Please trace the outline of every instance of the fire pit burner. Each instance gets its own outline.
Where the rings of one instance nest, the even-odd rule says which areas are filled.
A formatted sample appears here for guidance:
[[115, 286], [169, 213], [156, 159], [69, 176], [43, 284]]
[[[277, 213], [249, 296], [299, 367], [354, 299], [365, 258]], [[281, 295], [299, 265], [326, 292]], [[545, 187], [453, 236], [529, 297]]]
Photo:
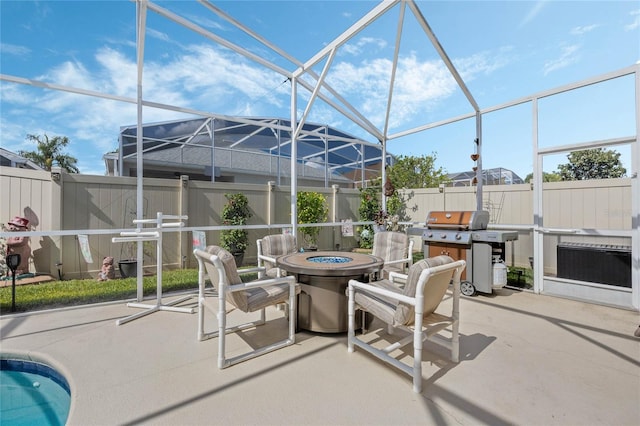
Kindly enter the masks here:
[[348, 257], [342, 256], [315, 256], [307, 258], [308, 261], [316, 263], [320, 263], [339, 264], [351, 262], [353, 259]]

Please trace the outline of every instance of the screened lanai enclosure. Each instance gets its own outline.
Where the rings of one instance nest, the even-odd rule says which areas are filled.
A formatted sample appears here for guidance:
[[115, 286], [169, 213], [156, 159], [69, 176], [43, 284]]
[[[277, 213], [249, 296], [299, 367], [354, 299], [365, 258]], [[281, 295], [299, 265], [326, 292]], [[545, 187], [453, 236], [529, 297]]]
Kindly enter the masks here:
[[[279, 185], [290, 185], [292, 149], [290, 120], [274, 118], [224, 117], [215, 116], [188, 120], [170, 121], [144, 125], [142, 145], [144, 168], [144, 177], [173, 178], [186, 174], [193, 180], [241, 183], [262, 183], [272, 181]], [[335, 184], [346, 187], [364, 186], [367, 182], [381, 175], [382, 149], [380, 145], [367, 142], [327, 125], [304, 123], [297, 141], [297, 162], [298, 182], [303, 185], [328, 187]], [[105, 156], [110, 174], [118, 176], [136, 176], [137, 136], [137, 126], [126, 126], [121, 129], [119, 151]], [[392, 164], [392, 156], [387, 153], [387, 165]]]
[[[544, 61], [544, 70], [525, 82], [521, 78], [538, 43], [535, 30], [517, 52], [492, 23], [478, 22], [472, 11], [482, 8], [496, 8], [489, 18], [499, 22], [505, 5], [521, 7], [523, 2], [443, 2], [400, 0], [373, 2], [343, 2], [358, 8], [356, 14], [318, 18], [301, 9], [312, 3], [322, 9], [323, 2], [259, 2], [263, 7], [298, 8], [300, 15], [295, 21], [263, 20], [251, 10], [251, 2], [183, 2], [138, 0], [134, 2], [114, 2], [112, 7], [131, 8], [109, 27], [135, 26], [135, 37], [100, 50], [95, 56], [110, 70], [126, 73], [123, 83], [84, 85], [63, 74], [57, 79], [44, 72], [39, 75], [10, 75], [11, 64], [3, 64], [3, 98], [24, 85], [35, 91], [62, 93], [64, 102], [50, 102], [70, 111], [75, 105], [67, 99], [91, 100], [81, 104], [96, 116], [127, 112], [108, 129], [122, 127], [118, 139], [118, 154], [107, 156], [115, 175], [136, 176], [135, 206], [146, 205], [144, 176], [176, 178], [185, 175], [215, 183], [274, 181], [290, 190], [286, 201], [277, 204], [277, 210], [286, 212], [287, 223], [276, 223], [297, 233], [297, 191], [299, 186], [357, 186], [375, 176], [384, 181], [394, 150], [430, 154], [432, 144], [442, 143], [438, 158], [448, 163], [463, 157], [469, 166], [453, 172], [471, 169], [475, 175], [464, 178], [476, 183], [471, 192], [455, 192], [463, 188], [433, 188], [421, 209], [447, 210], [453, 203], [469, 211], [499, 205], [503, 216], [518, 218], [488, 225], [519, 232], [518, 249], [527, 250], [526, 261], [533, 273], [533, 291], [640, 310], [640, 145], [640, 65], [637, 61], [637, 26], [628, 26], [629, 45], [600, 46], [599, 52], [623, 49], [630, 52], [623, 63], [600, 60], [596, 75], [579, 73], [579, 80], [550, 79], [552, 72], [572, 61]], [[597, 246], [624, 245], [629, 261], [630, 282], [623, 286], [557, 276], [558, 248], [567, 243]], [[569, 153], [599, 148], [619, 148], [628, 162], [625, 177], [600, 183], [602, 191], [592, 191], [587, 180], [549, 186], [544, 179], [548, 164]], [[507, 205], [483, 192], [485, 170], [512, 168], [512, 164], [495, 164], [504, 158], [524, 160], [532, 178]], [[58, 238], [115, 233], [123, 221], [104, 219], [102, 207], [91, 204], [87, 210], [100, 220], [101, 229], [83, 228], [90, 220], [81, 217], [66, 229], [58, 222], [25, 236], [48, 238], [44, 244], [55, 246]], [[206, 223], [188, 223], [181, 233], [217, 227], [205, 195], [197, 209], [208, 214]], [[31, 208], [30, 200], [15, 194], [15, 207], [0, 206], [7, 216]], [[349, 61], [344, 59], [372, 49], [374, 44], [384, 47], [375, 59]], [[251, 94], [234, 103], [226, 88], [252, 88]], [[558, 15], [537, 22], [538, 35], [565, 18]], [[311, 26], [333, 30], [327, 38], [306, 42], [314, 35]], [[491, 79], [493, 71], [516, 57], [516, 65]], [[577, 38], [593, 27], [563, 28]], [[131, 209], [139, 221], [156, 212]], [[91, 2], [68, 2], [65, 7], [91, 8]], [[533, 12], [553, 2], [529, 2]], [[577, 41], [562, 51], [569, 56], [581, 45]], [[121, 43], [136, 49], [123, 55], [117, 49]], [[50, 179], [55, 192], [60, 192], [59, 175]], [[189, 91], [186, 95], [165, 91], [176, 86]], [[262, 30], [273, 30], [274, 42], [263, 35]], [[74, 216], [76, 207], [72, 202], [64, 213]], [[523, 31], [530, 16], [526, 17], [514, 31]], [[96, 135], [98, 126], [78, 133]], [[255, 115], [259, 99], [267, 106]], [[251, 226], [270, 230], [271, 222]], [[625, 7], [630, 2], [601, 2]], [[454, 27], [447, 40], [438, 36]], [[583, 2], [575, 8], [587, 7], [599, 2]], [[445, 106], [437, 102], [445, 97], [453, 101]], [[413, 224], [425, 223], [426, 211]], [[176, 69], [183, 72], [177, 81], [172, 80]], [[142, 245], [138, 243], [137, 257], [143, 259]], [[492, 80], [486, 87], [476, 85], [484, 79]], [[25, 94], [10, 99], [37, 99]], [[443, 136], [443, 129], [453, 129], [449, 138]], [[168, 64], [161, 60], [166, 57], [178, 58]], [[23, 114], [27, 107], [22, 104], [16, 114]], [[341, 226], [337, 220], [322, 226]], [[521, 92], [535, 86], [534, 93]], [[525, 216], [507, 215], [508, 210]], [[293, 55], [282, 44], [297, 51]], [[400, 119], [411, 114], [411, 122]]]

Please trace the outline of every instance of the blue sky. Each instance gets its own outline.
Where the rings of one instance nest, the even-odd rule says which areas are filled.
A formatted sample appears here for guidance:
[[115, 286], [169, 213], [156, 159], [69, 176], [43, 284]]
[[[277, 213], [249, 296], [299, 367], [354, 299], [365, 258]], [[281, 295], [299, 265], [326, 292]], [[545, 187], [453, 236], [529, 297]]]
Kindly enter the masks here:
[[[481, 108], [488, 108], [528, 95], [631, 66], [640, 60], [640, 1], [417, 1], [419, 7]], [[127, 1], [1, 1], [0, 6], [0, 72], [5, 75], [136, 98], [135, 3]], [[219, 114], [289, 117], [290, 85], [279, 75], [149, 11], [145, 46], [144, 99]], [[119, 127], [136, 123], [136, 106], [2, 81], [0, 85], [0, 146], [13, 151], [36, 149], [26, 142], [26, 134], [66, 135], [72, 140], [67, 152], [79, 159], [81, 173], [104, 174], [103, 154], [116, 148]], [[303, 63], [378, 4], [370, 1], [221, 1], [215, 5]], [[472, 108], [457, 87], [411, 13], [407, 10], [391, 112], [390, 133], [472, 112]], [[628, 136], [635, 134], [633, 80], [627, 77], [540, 102], [540, 145], [545, 147]], [[397, 6], [340, 48], [326, 79], [377, 126], [382, 129], [399, 11]], [[524, 178], [532, 170], [531, 107], [521, 106], [486, 115], [483, 120], [483, 167], [508, 167]], [[393, 154], [411, 155], [436, 154], [438, 165], [450, 172], [470, 170], [476, 122], [468, 120], [389, 142], [388, 149]], [[157, 1], [159, 5], [291, 71], [297, 66], [260, 45], [194, 1]], [[307, 120], [329, 124], [368, 140], [373, 139], [325, 103], [317, 101]], [[144, 121], [152, 122], [186, 117], [173, 111], [144, 109]], [[551, 171], [566, 160], [566, 154], [545, 159], [544, 170]], [[630, 147], [619, 146], [626, 168], [630, 170]], [[301, 92], [298, 107], [303, 111], [306, 94]], [[320, 74], [323, 61], [313, 69]]]

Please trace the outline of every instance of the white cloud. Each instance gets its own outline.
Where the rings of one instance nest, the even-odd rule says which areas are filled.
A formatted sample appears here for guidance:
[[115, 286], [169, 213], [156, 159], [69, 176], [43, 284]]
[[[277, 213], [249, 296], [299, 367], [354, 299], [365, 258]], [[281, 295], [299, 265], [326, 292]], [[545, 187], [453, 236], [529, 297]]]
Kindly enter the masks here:
[[186, 15], [189, 20], [205, 28], [216, 30], [225, 30], [225, 27], [219, 23], [213, 20], [208, 18], [204, 15], [187, 14], [189, 15]]
[[518, 27], [522, 27], [526, 25], [530, 22], [534, 20], [544, 7], [545, 7], [548, 0], [538, 0], [532, 7], [527, 14], [520, 23]]
[[601, 25], [599, 24], [591, 24], [593, 25], [575, 27], [569, 32], [573, 35], [581, 35], [589, 32], [599, 27]]
[[96, 53], [95, 58], [97, 62], [101, 67], [100, 74], [104, 77], [100, 85], [102, 90], [115, 95], [131, 97], [135, 98], [137, 89], [137, 65], [120, 52], [109, 48], [102, 48]]
[[384, 40], [379, 38], [369, 37], [362, 37], [353, 42], [344, 44], [339, 51], [339, 55], [351, 56], [349, 57], [357, 56], [361, 54], [366, 51], [369, 54], [373, 53], [371, 49], [381, 50], [385, 48], [388, 43]]
[[[290, 84], [282, 82], [285, 78], [228, 50], [207, 45], [187, 45], [177, 56], [145, 61], [143, 87], [145, 100], [230, 115], [268, 115], [288, 117]], [[102, 169], [102, 155], [116, 147], [119, 127], [136, 123], [136, 106], [128, 104], [69, 93], [16, 85], [7, 91], [3, 84], [3, 103], [15, 115], [20, 111], [27, 117], [21, 130], [9, 125], [14, 116], [6, 113], [0, 118], [1, 128], [10, 132], [17, 138], [12, 142], [21, 143], [27, 133], [44, 133], [69, 136], [73, 155], [80, 159], [79, 167], [83, 173]], [[399, 59], [392, 110], [392, 127], [404, 124], [448, 97], [458, 88], [444, 65], [438, 61], [425, 61], [411, 54]], [[132, 98], [136, 96], [136, 60], [115, 49], [103, 47], [95, 53], [93, 62], [66, 61], [36, 79], [58, 84]], [[384, 57], [354, 62], [336, 62], [327, 77], [329, 83], [372, 122], [381, 127], [385, 116], [392, 62]], [[467, 82], [480, 73], [489, 73], [503, 65], [498, 54], [484, 53], [456, 60], [456, 65]], [[331, 124], [348, 131], [354, 127], [338, 112], [319, 100], [314, 105], [308, 121]], [[185, 115], [171, 111], [145, 108], [143, 114], [144, 122], [171, 120]], [[374, 38], [361, 38], [358, 45], [384, 48], [385, 44]], [[303, 100], [309, 93], [301, 89], [299, 93]], [[4, 133], [3, 145], [7, 139]]]
[[12, 44], [4, 43], [0, 43], [0, 51], [3, 55], [8, 54], [19, 56], [25, 56], [31, 54], [31, 49], [25, 46], [16, 45]]
[[544, 76], [552, 72], [566, 67], [578, 61], [579, 56], [578, 56], [580, 45], [571, 45], [563, 47], [560, 57], [556, 59], [546, 61], [544, 65], [543, 70]]
[[[147, 61], [144, 68], [143, 81], [144, 98], [161, 103], [227, 114], [268, 115], [289, 104], [281, 96], [290, 94], [288, 88], [282, 85], [283, 77], [241, 58], [227, 50], [201, 46], [188, 46], [183, 54], [165, 61]], [[12, 84], [2, 83], [3, 103], [6, 107], [0, 119], [0, 127], [3, 131], [3, 146], [22, 146], [18, 149], [30, 149], [34, 147], [22, 147], [26, 133], [43, 133], [68, 136], [71, 141], [70, 153], [80, 159], [79, 166], [82, 173], [103, 169], [101, 156], [116, 147], [119, 127], [136, 123], [136, 104], [128, 104], [60, 91], [52, 91]], [[126, 57], [122, 52], [109, 48], [101, 48], [94, 55], [95, 63], [71, 61], [61, 63], [35, 79], [60, 85], [128, 97], [135, 100], [137, 71], [135, 59]], [[143, 118], [146, 122], [176, 119], [185, 115], [173, 111], [145, 108]], [[19, 121], [22, 125], [11, 124]]]
[[171, 41], [170, 38], [166, 33], [147, 27], [146, 30], [145, 35], [154, 38], [164, 41], [168, 42]]
[[638, 10], [631, 11], [630, 14], [633, 18], [633, 22], [629, 24], [624, 26], [624, 30], [627, 31], [632, 31], [637, 29], [640, 28], [640, 9]]
[[[399, 58], [392, 102], [390, 129], [410, 123], [418, 114], [431, 110], [458, 90], [457, 84], [444, 64], [440, 60], [422, 61], [412, 54]], [[380, 128], [383, 125], [386, 113], [392, 63], [390, 59], [366, 60], [356, 64], [347, 62], [341, 62], [335, 65], [327, 79], [330, 84], [347, 99], [373, 123]], [[469, 57], [455, 60], [456, 66], [466, 83], [475, 79], [478, 74], [488, 74], [506, 65], [506, 60], [503, 55], [490, 52], [482, 52]]]
[[234, 102], [243, 105], [248, 101], [258, 98], [263, 102], [278, 107], [283, 104], [277, 95], [277, 90], [284, 77], [245, 60], [225, 49], [217, 49], [204, 45], [188, 46], [182, 55], [167, 63], [151, 63], [146, 66], [144, 86], [149, 98], [165, 103], [201, 108], [209, 111], [235, 114]]

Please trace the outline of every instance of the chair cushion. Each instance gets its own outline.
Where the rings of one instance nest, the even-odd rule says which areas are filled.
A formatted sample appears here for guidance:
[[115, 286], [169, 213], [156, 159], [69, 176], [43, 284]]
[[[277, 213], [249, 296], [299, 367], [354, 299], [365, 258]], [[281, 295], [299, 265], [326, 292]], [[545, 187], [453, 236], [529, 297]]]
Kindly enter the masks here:
[[[379, 232], [374, 234], [373, 250], [372, 255], [383, 258], [387, 262], [407, 258], [408, 254], [408, 250], [409, 238], [407, 234], [399, 232], [386, 231], [388, 232]], [[394, 264], [390, 265], [385, 265], [383, 268], [387, 273], [391, 271], [402, 272], [404, 269], [403, 264]]]
[[[231, 253], [218, 246], [212, 245], [206, 247], [205, 251], [213, 255], [217, 255], [223, 265], [224, 271], [229, 285], [238, 284], [243, 283], [237, 271], [235, 259]], [[246, 313], [248, 309], [248, 295], [246, 291], [240, 291], [236, 292], [231, 292], [227, 293], [227, 301]], [[219, 283], [213, 283], [217, 291], [219, 292]], [[210, 263], [205, 263], [208, 269], [210, 267]], [[209, 273], [210, 277], [216, 276]]]
[[[278, 235], [271, 235], [265, 236], [262, 240], [262, 251], [264, 255], [271, 257], [275, 257], [296, 252], [297, 250], [296, 236], [289, 234], [280, 234]], [[276, 272], [268, 273], [276, 266], [272, 263], [265, 260], [264, 265], [267, 271], [267, 276], [276, 277]]]
[[[289, 285], [285, 283], [264, 287], [255, 287], [233, 292], [227, 292], [227, 301], [244, 312], [253, 312], [268, 306], [288, 301], [289, 293]], [[241, 284], [242, 281], [238, 273], [234, 258], [232, 254], [218, 246], [209, 246], [204, 250], [219, 257], [223, 265], [229, 284]], [[296, 285], [296, 294], [300, 292], [300, 287]], [[205, 265], [210, 266], [207, 262]]]
[[[389, 324], [392, 324], [397, 306], [398, 302], [395, 300], [376, 294], [371, 293], [361, 289], [358, 289], [355, 294], [354, 300], [356, 304], [364, 310], [372, 314], [378, 318]], [[402, 293], [402, 290], [389, 280], [385, 279], [368, 283], [369, 285], [398, 293]]]
[[[256, 287], [245, 290], [247, 297], [247, 307], [245, 312], [253, 312], [275, 304], [287, 302], [289, 297], [289, 284], [277, 284], [266, 287]], [[296, 294], [300, 294], [300, 286], [296, 284]]]
[[[450, 263], [454, 261], [451, 257], [443, 255], [425, 259], [424, 259], [412, 265], [408, 272], [406, 283], [403, 290], [404, 295], [411, 297], [415, 297], [415, 295], [419, 278], [423, 270], [434, 267]], [[415, 311], [414, 307], [405, 303], [399, 303], [395, 313], [393, 325], [410, 325], [414, 323], [415, 317]], [[429, 301], [434, 302], [436, 307], [439, 304], [440, 300], [436, 301]], [[429, 283], [426, 284], [428, 287]]]

